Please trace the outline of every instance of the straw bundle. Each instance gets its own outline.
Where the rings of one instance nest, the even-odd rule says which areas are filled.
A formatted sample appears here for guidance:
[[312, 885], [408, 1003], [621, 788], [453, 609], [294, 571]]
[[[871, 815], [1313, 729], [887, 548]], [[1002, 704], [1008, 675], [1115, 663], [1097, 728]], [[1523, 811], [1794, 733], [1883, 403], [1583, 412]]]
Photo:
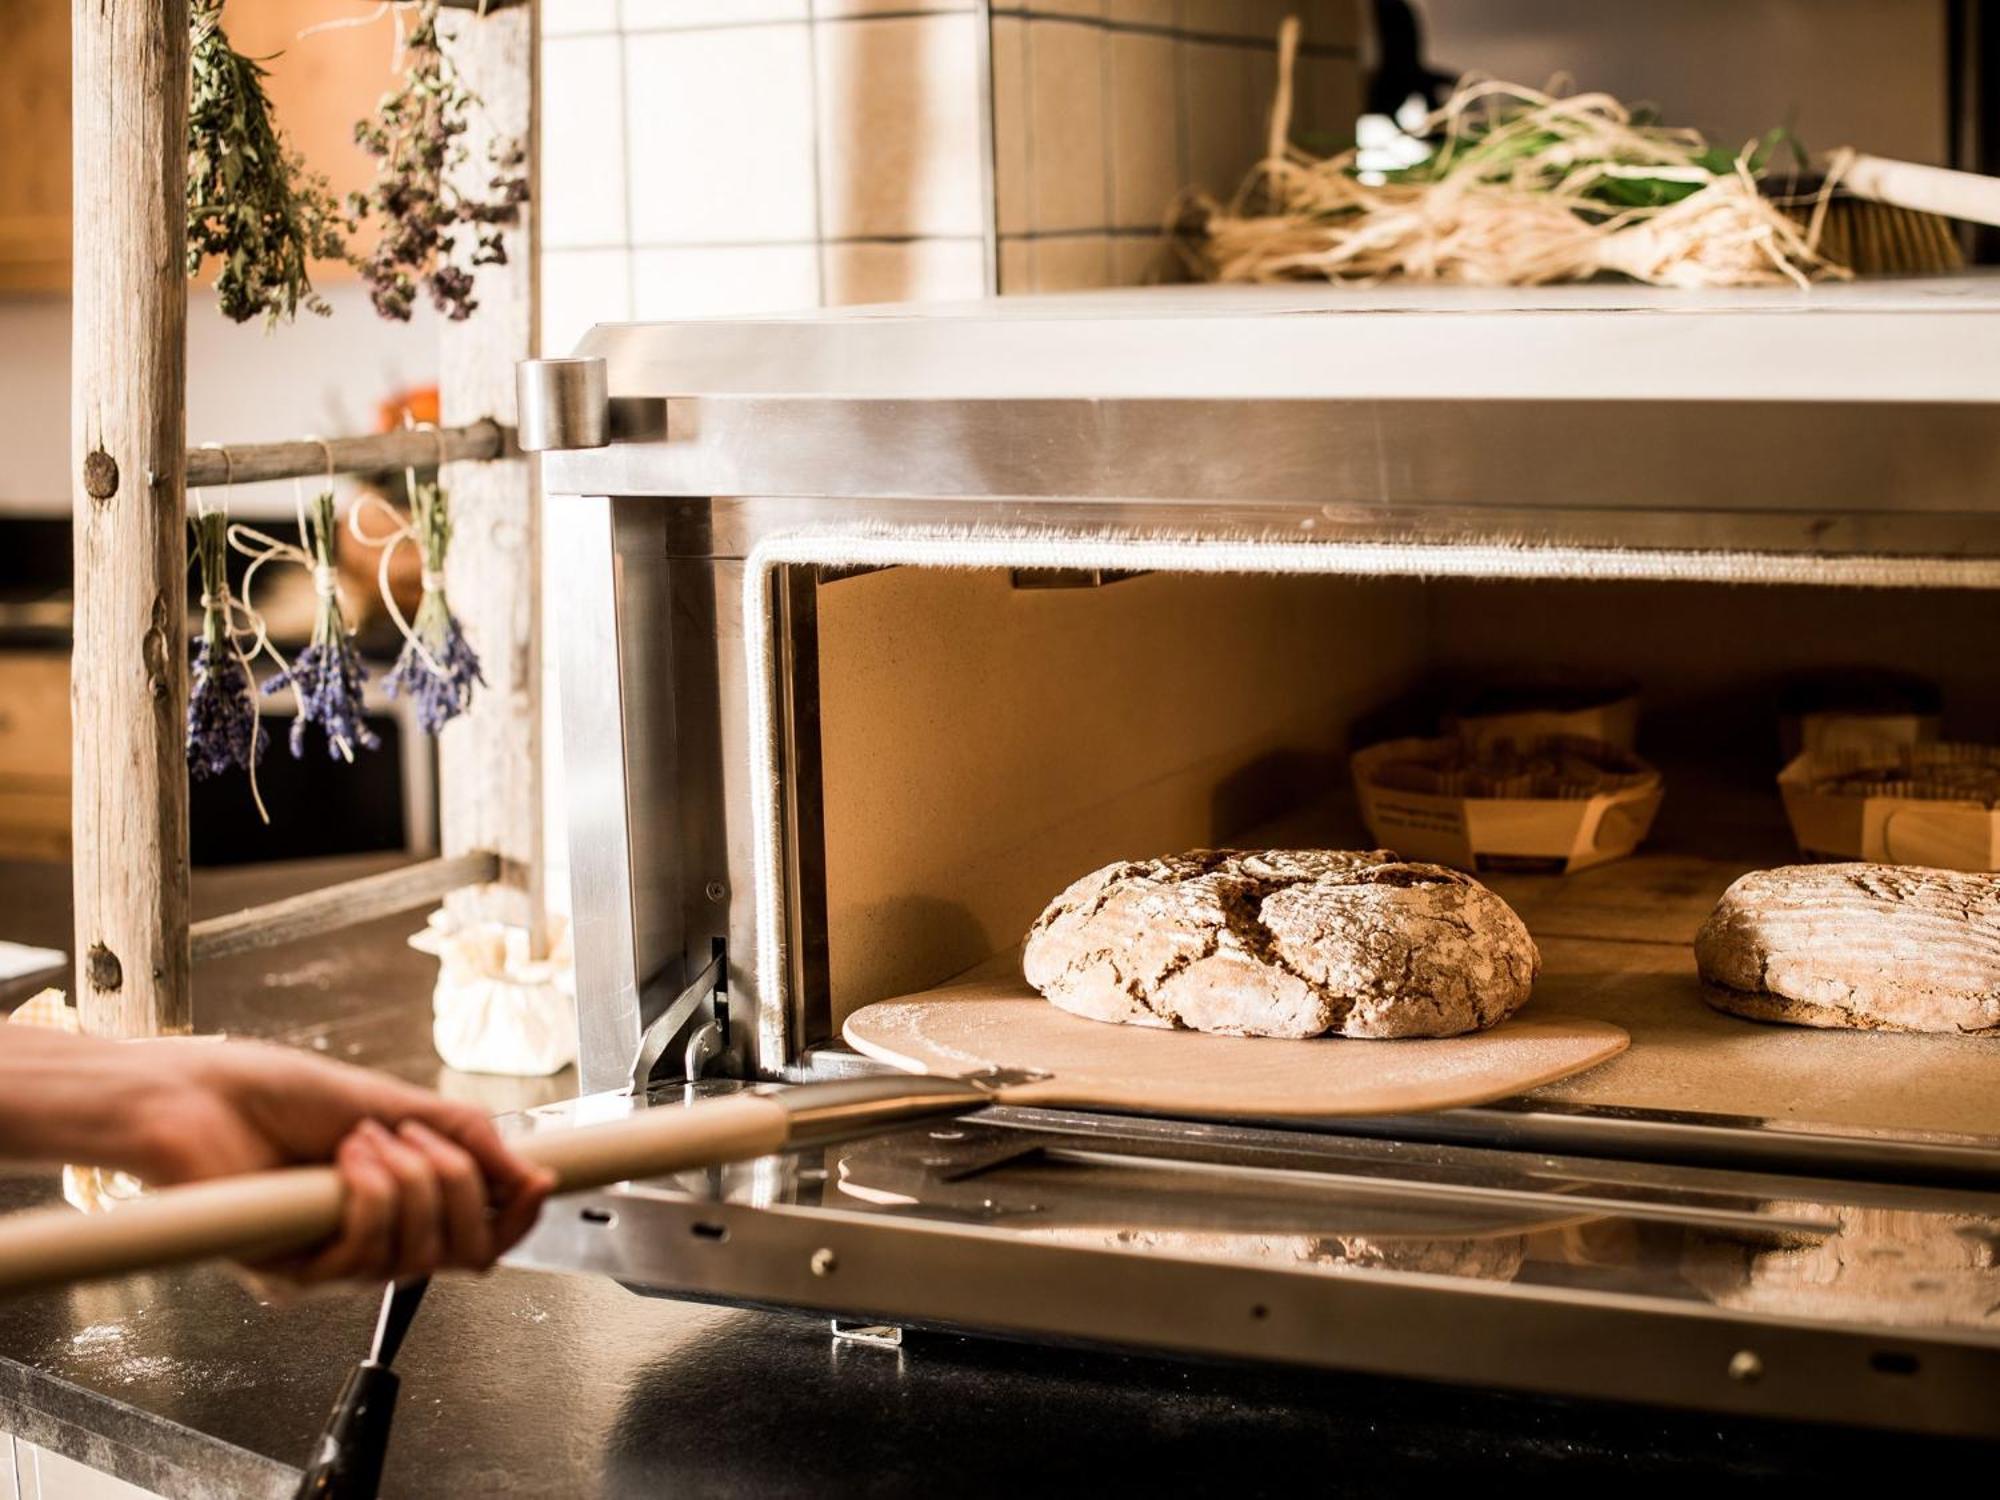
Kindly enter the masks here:
[[1363, 182], [1354, 151], [1319, 159], [1289, 142], [1298, 24], [1288, 19], [1280, 36], [1280, 66], [1266, 155], [1226, 206], [1199, 194], [1182, 206], [1183, 244], [1202, 278], [1237, 283], [1307, 278], [1370, 282], [1394, 277], [1487, 285], [1530, 285], [1614, 275], [1675, 287], [1746, 286], [1849, 275], [1818, 249], [1823, 207], [1802, 226], [1758, 190], [1766, 140], [1734, 156], [1713, 149], [1697, 131], [1641, 123], [1620, 101], [1603, 92], [1562, 97], [1495, 81], [1468, 81], [1419, 131], [1440, 143], [1429, 161]]

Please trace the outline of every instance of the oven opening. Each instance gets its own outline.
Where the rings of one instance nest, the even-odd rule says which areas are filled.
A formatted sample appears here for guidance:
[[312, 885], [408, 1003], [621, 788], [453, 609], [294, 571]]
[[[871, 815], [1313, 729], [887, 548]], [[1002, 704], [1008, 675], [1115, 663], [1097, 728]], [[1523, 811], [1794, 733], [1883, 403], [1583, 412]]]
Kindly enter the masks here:
[[905, 566], [822, 578], [814, 589], [818, 756], [790, 774], [811, 779], [823, 821], [824, 871], [793, 869], [791, 899], [824, 925], [824, 969], [795, 972], [789, 1062], [840, 1052], [839, 1024], [860, 1005], [930, 991], [969, 971], [1017, 965], [1021, 937], [1044, 906], [1078, 876], [1111, 861], [1209, 846], [1376, 848], [1359, 810], [1348, 757], [1383, 738], [1436, 733], [1441, 706], [1489, 685], [1552, 678], [1637, 687], [1637, 754], [1661, 772], [1665, 797], [1636, 851], [1564, 874], [1491, 858], [1478, 875], [1516, 909], [1537, 941], [1544, 964], [1530, 1005], [1612, 1021], [1634, 1036], [1624, 1056], [1524, 1097], [1566, 1117], [1663, 1117], [1911, 1145], [2000, 1148], [2000, 1059], [1990, 1038], [1819, 1029], [1744, 1020], [1703, 1003], [1690, 942], [1725, 887], [1749, 870], [1804, 861], [1777, 788], [1796, 683], [1830, 676], [1928, 685], [1942, 709], [1923, 730], [1951, 741], [2000, 742], [2000, 661], [1990, 649], [1992, 601], [1978, 591], [1781, 587], [1729, 583], [1525, 582], [1272, 576], [1041, 574]]

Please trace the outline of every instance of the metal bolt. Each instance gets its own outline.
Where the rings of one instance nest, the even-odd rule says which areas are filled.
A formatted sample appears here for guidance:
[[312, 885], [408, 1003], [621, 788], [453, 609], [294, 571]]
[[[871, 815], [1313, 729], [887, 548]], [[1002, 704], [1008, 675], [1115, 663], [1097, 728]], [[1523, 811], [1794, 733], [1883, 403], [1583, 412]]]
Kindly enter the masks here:
[[1745, 1384], [1752, 1384], [1761, 1379], [1764, 1369], [1761, 1359], [1753, 1350], [1745, 1349], [1736, 1352], [1729, 1361], [1727, 1372], [1732, 1380]]
[[833, 1274], [837, 1267], [837, 1258], [830, 1248], [823, 1247], [814, 1251], [809, 1262], [809, 1268], [814, 1276], [824, 1278]]
[[723, 881], [717, 880], [709, 880], [704, 887], [704, 894], [711, 903], [718, 903], [724, 901], [727, 895], [727, 888]]

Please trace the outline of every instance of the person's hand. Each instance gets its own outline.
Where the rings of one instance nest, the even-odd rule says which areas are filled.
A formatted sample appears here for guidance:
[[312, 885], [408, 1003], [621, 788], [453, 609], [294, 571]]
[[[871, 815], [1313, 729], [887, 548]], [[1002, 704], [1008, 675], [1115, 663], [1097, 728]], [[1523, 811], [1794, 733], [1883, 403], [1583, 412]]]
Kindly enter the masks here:
[[446, 1268], [484, 1270], [527, 1232], [555, 1180], [509, 1151], [482, 1110], [373, 1073], [280, 1047], [245, 1042], [201, 1043], [168, 1041], [119, 1044], [139, 1075], [121, 1104], [131, 1113], [121, 1165], [151, 1185], [163, 1186], [291, 1165], [333, 1161], [346, 1186], [345, 1216], [339, 1234], [323, 1246], [257, 1268], [303, 1286], [330, 1281], [400, 1279]]

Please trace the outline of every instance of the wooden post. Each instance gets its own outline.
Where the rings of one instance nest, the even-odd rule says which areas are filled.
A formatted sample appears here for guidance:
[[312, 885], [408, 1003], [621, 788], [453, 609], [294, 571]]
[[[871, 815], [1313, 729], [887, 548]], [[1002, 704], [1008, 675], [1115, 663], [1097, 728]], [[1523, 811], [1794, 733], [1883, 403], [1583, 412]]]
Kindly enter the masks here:
[[191, 1027], [187, 783], [184, 743], [187, 665], [184, 490], [185, 184], [189, 69], [189, 0], [75, 0], [73, 7], [73, 252], [72, 453], [74, 479], [73, 840], [77, 985], [83, 1025], [94, 1033], [126, 1037], [184, 1030]]
[[[449, 464], [444, 477], [456, 523], [446, 577], [450, 599], [481, 659], [486, 682], [469, 712], [446, 726], [440, 742], [441, 833], [446, 857], [486, 848], [501, 856], [501, 884], [459, 891], [447, 902], [455, 913], [525, 924], [538, 954], [544, 945], [540, 619], [540, 496], [533, 464], [517, 456], [486, 462]], [[448, 12], [440, 22], [441, 38], [470, 90], [483, 100], [464, 139], [470, 149], [463, 173], [469, 193], [483, 195], [493, 174], [487, 147], [495, 137], [520, 140], [531, 154], [527, 167], [531, 191], [521, 224], [507, 235], [508, 265], [479, 267], [476, 276], [477, 309], [465, 323], [446, 323], [441, 342], [441, 421], [453, 425], [493, 417], [512, 429], [516, 424], [515, 363], [538, 353], [536, 217], [540, 191], [536, 141], [539, 6], [530, 2], [486, 13]]]

